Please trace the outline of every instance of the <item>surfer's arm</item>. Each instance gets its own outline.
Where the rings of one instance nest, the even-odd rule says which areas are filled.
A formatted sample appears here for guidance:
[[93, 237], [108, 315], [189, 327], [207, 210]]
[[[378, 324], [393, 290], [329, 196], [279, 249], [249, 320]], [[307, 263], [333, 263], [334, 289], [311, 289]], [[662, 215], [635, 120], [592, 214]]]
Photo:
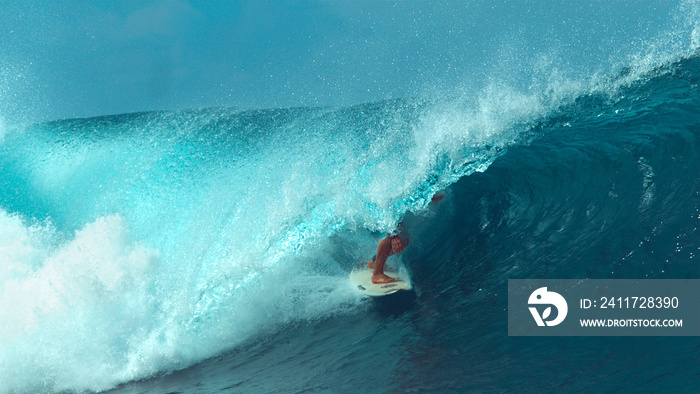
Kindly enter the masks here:
[[393, 254], [400, 254], [408, 244], [408, 238], [406, 238], [402, 239], [397, 236], [391, 238], [391, 246]]

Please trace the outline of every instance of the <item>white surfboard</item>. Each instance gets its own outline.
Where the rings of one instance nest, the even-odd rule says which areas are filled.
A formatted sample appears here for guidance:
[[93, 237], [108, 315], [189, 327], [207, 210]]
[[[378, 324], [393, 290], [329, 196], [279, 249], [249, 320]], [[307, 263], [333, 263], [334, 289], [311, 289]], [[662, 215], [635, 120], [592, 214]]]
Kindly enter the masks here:
[[412, 287], [408, 279], [401, 276], [398, 273], [394, 272], [385, 271], [385, 274], [398, 280], [394, 282], [383, 284], [374, 284], [371, 280], [373, 270], [365, 268], [366, 269], [355, 269], [350, 274], [350, 281], [354, 288], [365, 295], [374, 297], [383, 296], [395, 293], [402, 290], [410, 290]]

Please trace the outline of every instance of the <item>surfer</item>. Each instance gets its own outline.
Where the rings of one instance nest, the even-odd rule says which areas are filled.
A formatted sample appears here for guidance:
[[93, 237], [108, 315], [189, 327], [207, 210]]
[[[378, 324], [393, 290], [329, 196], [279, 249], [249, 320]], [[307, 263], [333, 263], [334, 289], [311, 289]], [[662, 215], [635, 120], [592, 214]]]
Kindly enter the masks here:
[[[367, 263], [368, 268], [373, 269], [372, 282], [376, 284], [390, 283], [397, 280], [389, 276], [384, 273], [384, 268], [387, 258], [395, 254], [400, 254], [408, 245], [410, 241], [408, 233], [401, 222], [397, 227], [396, 235], [392, 235], [388, 233], [386, 238], [382, 239], [379, 243], [376, 254], [371, 261]], [[431, 203], [439, 202], [445, 196], [442, 192], [432, 197]]]
[[[404, 231], [399, 231], [397, 235], [386, 234], [389, 235], [380, 241], [378, 246], [377, 253], [372, 260], [367, 264], [369, 268], [374, 270], [372, 276], [372, 282], [378, 284], [394, 282], [395, 279], [384, 274], [384, 266], [387, 258], [394, 254], [400, 254], [410, 242], [407, 233]], [[400, 224], [398, 228], [402, 227]]]

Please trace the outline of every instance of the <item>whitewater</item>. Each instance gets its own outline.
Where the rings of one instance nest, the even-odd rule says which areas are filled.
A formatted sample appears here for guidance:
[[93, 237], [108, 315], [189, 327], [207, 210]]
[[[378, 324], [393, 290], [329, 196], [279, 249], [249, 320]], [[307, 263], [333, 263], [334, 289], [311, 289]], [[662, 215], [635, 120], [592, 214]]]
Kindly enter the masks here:
[[[584, 76], [573, 75], [545, 58], [528, 66], [524, 80], [489, 78], [479, 87], [444, 98], [403, 98], [342, 107], [305, 107], [281, 109], [208, 108], [134, 113], [0, 127], [0, 392], [138, 392], [234, 390], [242, 392], [359, 391], [573, 391], [586, 389], [586, 376], [597, 376], [604, 390], [673, 390], [685, 392], [697, 389], [699, 343], [697, 338], [510, 339], [505, 334], [508, 278], [698, 278], [700, 202], [700, 34], [696, 24], [697, 8], [688, 6], [676, 29], [610, 68]], [[348, 283], [348, 272], [371, 257], [380, 238], [403, 220], [412, 234], [411, 248], [388, 264], [408, 271], [416, 292], [380, 302], [361, 297]], [[438, 192], [447, 196], [439, 205], [429, 203]], [[384, 368], [365, 364], [369, 356]]]

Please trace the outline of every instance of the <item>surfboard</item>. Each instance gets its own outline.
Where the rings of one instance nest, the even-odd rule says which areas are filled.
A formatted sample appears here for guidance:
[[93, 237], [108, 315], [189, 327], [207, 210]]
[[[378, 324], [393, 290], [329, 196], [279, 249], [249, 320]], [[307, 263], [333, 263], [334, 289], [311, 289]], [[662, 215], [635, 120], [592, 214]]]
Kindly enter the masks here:
[[402, 277], [398, 273], [394, 272], [385, 271], [385, 274], [393, 278], [397, 279], [397, 281], [384, 284], [374, 284], [371, 280], [373, 271], [366, 268], [364, 269], [355, 269], [350, 274], [350, 282], [356, 290], [365, 295], [373, 297], [385, 296], [404, 290], [410, 290], [412, 287], [407, 278]]

